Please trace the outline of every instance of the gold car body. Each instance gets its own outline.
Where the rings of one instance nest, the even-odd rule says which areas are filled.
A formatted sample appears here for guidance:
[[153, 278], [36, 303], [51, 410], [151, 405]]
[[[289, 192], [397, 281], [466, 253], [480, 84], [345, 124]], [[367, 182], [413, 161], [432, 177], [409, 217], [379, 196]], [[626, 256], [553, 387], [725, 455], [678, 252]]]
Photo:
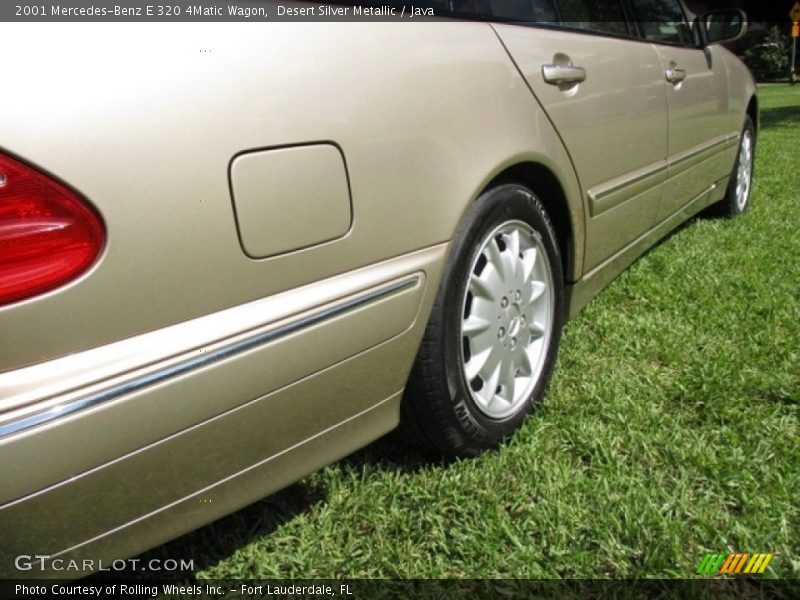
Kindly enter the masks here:
[[[397, 426], [401, 396], [461, 217], [480, 193], [498, 181], [517, 181], [537, 190], [553, 220], [564, 259], [571, 316], [622, 270], [670, 229], [725, 195], [745, 114], [755, 115], [755, 85], [747, 69], [725, 47], [680, 47], [560, 28], [452, 20], [426, 23], [186, 24], [14, 25], [0, 35], [0, 53], [25, 58], [4, 63], [4, 80], [25, 82], [0, 94], [1, 148], [53, 174], [92, 202], [105, 222], [108, 237], [100, 259], [79, 279], [44, 295], [0, 308], [0, 573], [22, 577], [13, 562], [20, 555], [107, 560], [139, 553], [252, 502], [361, 447]], [[543, 78], [543, 64], [580, 64], [588, 75], [578, 86], [549, 85]], [[674, 62], [689, 73], [678, 86], [663, 76]], [[258, 194], [277, 190], [275, 204], [259, 205]]]

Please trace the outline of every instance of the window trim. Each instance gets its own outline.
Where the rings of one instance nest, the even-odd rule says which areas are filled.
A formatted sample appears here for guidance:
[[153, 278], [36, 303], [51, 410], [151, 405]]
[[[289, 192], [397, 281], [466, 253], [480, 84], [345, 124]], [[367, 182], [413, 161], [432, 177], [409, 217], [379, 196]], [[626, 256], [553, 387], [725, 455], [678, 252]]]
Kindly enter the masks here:
[[[702, 50], [704, 47], [696, 42], [682, 43], [684, 42], [671, 42], [660, 40], [649, 40], [645, 35], [636, 16], [635, 10], [633, 6], [633, 0], [621, 0], [627, 5], [630, 12], [631, 23], [634, 23], [639, 39], [647, 43], [658, 45], [681, 48], [696, 49]], [[683, 0], [675, 0], [680, 10], [683, 21], [694, 37], [692, 22], [688, 17]]]
[[615, 0], [619, 6], [621, 10], [627, 32], [626, 34], [620, 34], [590, 29], [572, 28], [566, 26], [562, 15], [561, 6], [562, 0], [553, 0], [559, 20], [559, 24], [561, 28], [573, 31], [584, 31], [589, 33], [608, 36], [618, 38], [636, 38], [639, 26], [634, 26], [631, 18], [632, 14], [629, 14], [628, 0]]
[[[540, 28], [601, 37], [670, 47], [703, 50], [702, 42], [686, 43], [647, 39], [635, 15], [632, 0], [617, 0], [622, 10], [628, 32], [624, 34], [588, 29], [569, 27], [564, 20], [561, 8], [561, 0], [551, 0], [553, 5], [557, 22], [537, 22], [516, 20], [512, 18], [474, 12], [459, 12], [446, 9], [439, 9], [438, 19], [461, 21], [492, 23], [525, 27]], [[683, 0], [675, 0], [680, 10], [683, 21], [692, 33], [694, 23], [690, 20]], [[328, 0], [328, 4], [345, 5], [354, 5], [347, 0]], [[324, 0], [311, 0], [316, 3]]]

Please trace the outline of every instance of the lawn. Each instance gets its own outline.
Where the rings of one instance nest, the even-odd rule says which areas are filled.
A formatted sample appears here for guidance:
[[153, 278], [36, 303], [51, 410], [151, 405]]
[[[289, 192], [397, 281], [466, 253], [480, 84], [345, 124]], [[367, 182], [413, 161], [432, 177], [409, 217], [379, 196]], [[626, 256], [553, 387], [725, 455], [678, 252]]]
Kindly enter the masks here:
[[398, 444], [391, 436], [271, 497], [149, 553], [147, 557], [194, 557], [197, 578], [448, 577], [513, 578], [592, 577], [692, 577], [705, 552], [775, 552], [764, 577], [800, 576], [800, 431], [797, 424], [800, 381], [800, 88], [782, 85], [761, 88], [762, 123], [752, 210], [736, 220], [694, 219], [637, 262], [566, 326], [555, 376], [545, 401], [512, 440], [498, 451], [451, 464], [432, 461]]

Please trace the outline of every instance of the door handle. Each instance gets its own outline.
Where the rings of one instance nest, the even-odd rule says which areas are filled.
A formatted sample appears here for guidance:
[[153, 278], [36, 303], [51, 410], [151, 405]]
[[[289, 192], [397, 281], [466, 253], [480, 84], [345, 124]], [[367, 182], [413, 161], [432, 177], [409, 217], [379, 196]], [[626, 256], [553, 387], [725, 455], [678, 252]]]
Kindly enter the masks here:
[[665, 71], [666, 79], [670, 82], [674, 84], [680, 83], [686, 79], [687, 75], [686, 71], [677, 67], [671, 67]]
[[585, 69], [577, 66], [569, 65], [545, 64], [542, 68], [543, 77], [546, 82], [551, 84], [578, 83], [585, 81], [587, 76]]

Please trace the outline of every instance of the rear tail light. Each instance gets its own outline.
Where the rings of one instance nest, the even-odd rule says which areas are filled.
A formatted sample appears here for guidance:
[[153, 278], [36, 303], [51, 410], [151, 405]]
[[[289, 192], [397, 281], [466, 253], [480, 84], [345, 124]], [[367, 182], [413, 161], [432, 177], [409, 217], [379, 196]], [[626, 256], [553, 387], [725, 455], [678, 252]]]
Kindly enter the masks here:
[[0, 154], [0, 305], [18, 301], [53, 289], [74, 279], [91, 266], [103, 247], [105, 236], [102, 222], [93, 210], [73, 192], [51, 178], [7, 156]]

